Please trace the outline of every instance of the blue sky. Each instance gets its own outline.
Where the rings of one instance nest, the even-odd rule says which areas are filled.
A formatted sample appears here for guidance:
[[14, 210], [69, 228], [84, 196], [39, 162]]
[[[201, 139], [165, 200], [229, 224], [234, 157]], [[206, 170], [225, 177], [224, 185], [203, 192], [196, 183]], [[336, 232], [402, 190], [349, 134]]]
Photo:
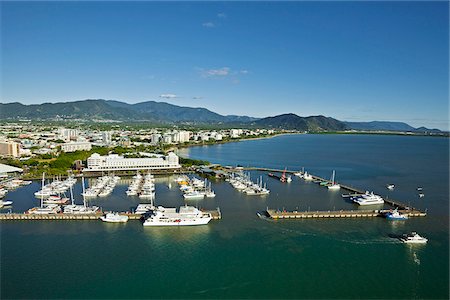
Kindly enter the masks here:
[[449, 7], [447, 2], [333, 2], [168, 2], [1, 2], [1, 43], [2, 75], [1, 102], [43, 103], [89, 99], [113, 99], [133, 103], [149, 100], [164, 101], [182, 106], [204, 107], [222, 114], [234, 114], [261, 117], [291, 112], [303, 116], [322, 114], [342, 120], [355, 121], [386, 120], [407, 122], [412, 125], [448, 129], [449, 107]]

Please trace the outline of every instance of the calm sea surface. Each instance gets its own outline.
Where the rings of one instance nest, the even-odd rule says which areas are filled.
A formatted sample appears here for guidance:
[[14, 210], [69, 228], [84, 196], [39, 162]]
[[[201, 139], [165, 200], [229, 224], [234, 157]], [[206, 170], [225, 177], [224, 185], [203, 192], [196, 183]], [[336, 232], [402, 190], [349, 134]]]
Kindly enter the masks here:
[[[254, 181], [261, 175], [271, 191], [267, 197], [247, 196], [234, 190], [229, 183], [222, 181], [212, 182], [217, 198], [189, 202], [202, 208], [213, 209], [219, 206], [223, 216], [222, 220], [210, 222], [208, 226], [172, 228], [144, 228], [137, 220], [123, 224], [106, 224], [99, 221], [1, 221], [1, 298], [449, 298], [449, 139], [443, 138], [359, 135], [287, 135], [274, 138], [179, 150], [180, 155], [221, 164], [296, 169], [304, 168], [313, 174], [329, 178], [335, 169], [337, 181], [389, 197], [428, 211], [427, 217], [394, 222], [380, 218], [356, 219], [268, 221], [257, 218], [256, 212], [267, 208], [311, 210], [359, 209], [340, 196], [340, 191], [332, 192], [313, 183], [308, 183], [296, 178], [289, 184], [283, 184], [260, 172], [250, 172]], [[105, 210], [130, 210], [139, 203], [139, 199], [124, 195], [130, 180], [123, 179], [110, 197], [91, 201]], [[171, 177], [161, 177], [157, 179], [156, 203], [165, 206], [178, 206], [184, 204], [180, 191]], [[5, 199], [15, 201], [11, 211], [20, 212], [39, 204], [32, 194], [41, 187], [38, 181], [30, 185], [9, 193]], [[389, 236], [409, 232], [416, 231], [430, 240], [426, 246], [408, 246]], [[75, 187], [76, 202], [81, 203], [81, 186], [79, 181]], [[396, 186], [395, 191], [388, 191], [385, 186], [393, 182]], [[417, 189], [422, 186], [426, 197], [419, 198]]]

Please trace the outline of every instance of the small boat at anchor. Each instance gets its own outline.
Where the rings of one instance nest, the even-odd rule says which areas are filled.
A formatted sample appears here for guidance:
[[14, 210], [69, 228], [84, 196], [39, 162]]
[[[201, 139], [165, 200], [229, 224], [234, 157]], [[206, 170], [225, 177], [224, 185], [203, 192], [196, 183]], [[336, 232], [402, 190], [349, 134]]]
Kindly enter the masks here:
[[387, 189], [392, 190], [394, 190], [395, 186], [394, 184], [389, 184], [385, 187], [387, 187]]

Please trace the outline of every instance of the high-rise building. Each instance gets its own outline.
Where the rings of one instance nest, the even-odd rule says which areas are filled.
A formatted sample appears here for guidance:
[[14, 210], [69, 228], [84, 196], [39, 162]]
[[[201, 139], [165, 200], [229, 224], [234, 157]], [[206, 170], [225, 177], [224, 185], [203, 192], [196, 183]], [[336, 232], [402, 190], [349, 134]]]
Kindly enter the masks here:
[[4, 141], [6, 142], [0, 142], [0, 155], [5, 156], [15, 157], [19, 157], [20, 155], [20, 144], [15, 142], [10, 142]]

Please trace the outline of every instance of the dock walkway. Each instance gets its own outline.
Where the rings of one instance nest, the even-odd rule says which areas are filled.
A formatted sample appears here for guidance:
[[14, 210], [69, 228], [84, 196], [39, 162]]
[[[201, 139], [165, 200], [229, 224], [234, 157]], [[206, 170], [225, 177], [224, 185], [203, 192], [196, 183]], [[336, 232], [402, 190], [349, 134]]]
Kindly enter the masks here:
[[[52, 214], [39, 214], [17, 213], [0, 213], [0, 220], [24, 220], [22, 221], [31, 220], [67, 220], [99, 220], [105, 213], [87, 214], [66, 214], [62, 213]], [[203, 211], [206, 213], [210, 213], [213, 220], [218, 220], [222, 218], [222, 216], [219, 208], [214, 210]], [[127, 213], [120, 213], [120, 215], [125, 215], [129, 217], [129, 220], [139, 220], [142, 218], [142, 214]]]
[[[294, 219], [317, 218], [354, 218], [377, 217], [383, 217], [390, 210], [354, 210], [326, 211], [283, 211], [268, 209], [266, 211], [269, 217], [273, 219]], [[399, 212], [410, 217], [419, 217], [426, 216], [425, 212], [414, 210], [399, 210]]]

